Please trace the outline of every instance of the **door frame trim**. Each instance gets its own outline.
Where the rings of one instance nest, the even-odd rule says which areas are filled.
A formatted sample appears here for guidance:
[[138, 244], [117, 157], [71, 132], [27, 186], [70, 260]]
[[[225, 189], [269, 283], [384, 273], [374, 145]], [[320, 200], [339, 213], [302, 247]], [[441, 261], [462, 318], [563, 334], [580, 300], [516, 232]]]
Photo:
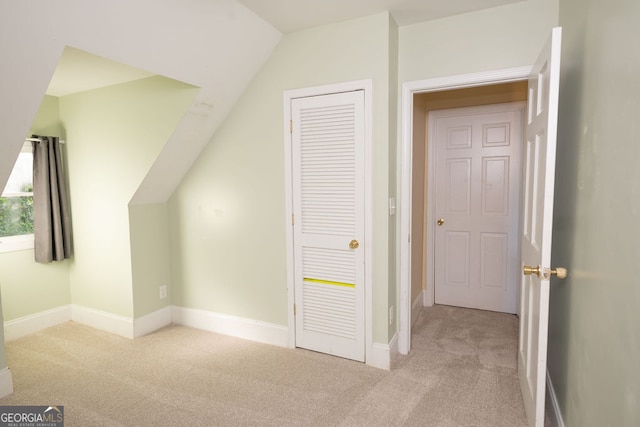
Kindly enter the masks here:
[[[505, 69], [407, 82], [402, 84], [401, 117], [400, 171], [400, 179], [398, 191], [400, 195], [399, 235], [398, 233], [400, 282], [398, 303], [399, 309], [398, 346], [399, 353], [407, 355], [410, 351], [411, 329], [411, 311], [412, 307], [411, 294], [411, 234], [413, 141], [413, 99], [415, 94], [483, 86], [527, 80], [533, 66], [526, 66]], [[428, 290], [424, 293], [426, 306], [433, 305], [433, 293]], [[428, 238], [426, 252], [430, 254], [433, 250], [433, 243]], [[432, 271], [434, 266], [427, 264], [428, 271]], [[433, 202], [427, 199], [427, 203]]]
[[296, 89], [283, 91], [283, 107], [284, 115], [283, 128], [285, 183], [285, 211], [287, 288], [288, 338], [288, 345], [291, 349], [296, 347], [294, 305], [295, 301], [294, 246], [294, 236], [292, 223], [293, 207], [293, 197], [292, 186], [293, 182], [290, 122], [292, 118], [291, 101], [296, 98], [326, 95], [360, 90], [364, 90], [364, 118], [365, 122], [364, 153], [364, 184], [365, 188], [364, 201], [365, 228], [364, 232], [365, 270], [364, 274], [365, 336], [365, 364], [376, 364], [376, 355], [373, 343], [373, 328], [372, 270], [373, 260], [372, 253], [373, 219], [372, 158], [373, 88], [373, 79], [366, 79], [341, 83]]

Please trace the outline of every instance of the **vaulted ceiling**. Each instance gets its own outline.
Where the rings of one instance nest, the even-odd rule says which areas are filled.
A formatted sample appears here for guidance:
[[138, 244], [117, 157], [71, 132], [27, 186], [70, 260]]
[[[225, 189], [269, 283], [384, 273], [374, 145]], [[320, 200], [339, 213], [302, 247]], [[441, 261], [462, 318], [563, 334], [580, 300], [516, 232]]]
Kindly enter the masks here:
[[[321, 0], [237, 0], [242, 4], [283, 33], [287, 33], [321, 25], [345, 21], [389, 10], [399, 26], [403, 26], [421, 22], [517, 2], [522, 0]], [[149, 72], [90, 54], [77, 49], [66, 48], [61, 58], [47, 90], [48, 95], [61, 96], [151, 76]]]
[[320, 0], [237, 0], [242, 4], [246, 6], [282, 32], [287, 33], [311, 27], [344, 21], [385, 11], [389, 11], [399, 26], [409, 25], [417, 23], [517, 2], [523, 0]]
[[[284, 33], [365, 16], [388, 10], [400, 26], [525, 0], [179, 0], [140, 0], [133, 2], [126, 0], [59, 0], [45, 3], [19, 2], [3, 3], [0, 7], [0, 50], [5, 64], [0, 81], [0, 98], [13, 100], [0, 106], [0, 126], [10, 144], [0, 147], [0, 188], [4, 185], [44, 93], [60, 96], [159, 74], [200, 87], [200, 93], [133, 197], [133, 203], [149, 203], [167, 200], [179, 182]], [[26, 30], [25, 22], [36, 22], [37, 26]]]

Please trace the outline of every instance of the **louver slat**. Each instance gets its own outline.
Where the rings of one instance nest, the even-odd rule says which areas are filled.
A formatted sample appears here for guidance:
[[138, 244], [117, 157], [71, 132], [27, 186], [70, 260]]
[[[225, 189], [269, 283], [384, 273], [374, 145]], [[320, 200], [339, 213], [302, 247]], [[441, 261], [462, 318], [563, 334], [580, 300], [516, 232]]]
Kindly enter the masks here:
[[315, 331], [350, 339], [354, 339], [356, 326], [355, 313], [355, 289], [346, 287], [321, 285], [313, 283], [304, 282], [303, 291], [304, 312], [303, 319], [304, 329], [308, 331]]
[[353, 203], [355, 195], [355, 163], [356, 159], [355, 146], [355, 111], [354, 104], [340, 106], [311, 108], [303, 109], [300, 113], [302, 215], [302, 233], [351, 236], [355, 234], [355, 207]]
[[355, 274], [354, 270], [355, 256], [353, 251], [325, 249], [321, 248], [303, 248], [303, 277], [347, 284], [355, 285]]

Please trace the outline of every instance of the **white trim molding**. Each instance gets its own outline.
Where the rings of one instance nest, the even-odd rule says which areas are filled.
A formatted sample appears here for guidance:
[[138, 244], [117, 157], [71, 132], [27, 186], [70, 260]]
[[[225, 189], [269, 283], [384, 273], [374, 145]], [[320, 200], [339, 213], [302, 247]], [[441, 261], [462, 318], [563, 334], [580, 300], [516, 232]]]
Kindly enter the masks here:
[[[547, 404], [547, 409], [546, 411], [549, 415], [551, 423], [553, 427], [565, 427], [565, 426], [555, 390], [552, 383], [548, 369], [547, 368], [546, 376], [547, 388], [546, 386]], [[551, 406], [549, 409], [549, 405]]]
[[127, 338], [134, 339], [133, 326], [133, 319], [127, 317], [114, 314], [91, 308], [71, 304], [71, 320], [89, 326]]
[[400, 167], [400, 177], [398, 193], [400, 197], [399, 234], [398, 238], [400, 243], [400, 293], [399, 310], [398, 349], [401, 354], [408, 354], [410, 349], [411, 313], [412, 308], [410, 275], [411, 269], [411, 248], [412, 172], [413, 150], [412, 132], [413, 128], [413, 98], [415, 94], [481, 86], [526, 80], [531, 72], [532, 66], [521, 67], [477, 73], [437, 78], [403, 83], [402, 88], [401, 111], [401, 140], [399, 157], [401, 162]]
[[0, 238], [0, 253], [12, 252], [26, 250], [33, 250], [34, 246], [34, 234], [27, 234], [29, 235], [9, 236]]
[[[153, 332], [172, 323], [239, 338], [282, 347], [290, 347], [289, 342], [290, 331], [287, 326], [203, 310], [176, 306], [169, 306], [136, 319], [132, 319], [91, 308], [75, 305], [68, 305], [10, 321], [5, 322], [5, 337], [7, 341], [22, 337], [68, 321], [72, 321], [130, 339], [134, 339]], [[389, 371], [392, 367], [398, 353], [398, 335], [396, 332], [388, 344], [373, 343], [367, 353], [366, 365]], [[11, 373], [0, 370], [0, 394], [6, 390], [12, 390]]]
[[398, 353], [398, 334], [396, 333], [392, 338], [389, 344], [373, 343], [371, 355], [367, 357], [366, 364], [369, 366], [386, 370], [391, 370], [394, 362]]
[[283, 347], [288, 347], [288, 328], [285, 326], [239, 317], [196, 309], [173, 306], [171, 312], [171, 316], [175, 324], [186, 326], [253, 341]]
[[164, 327], [172, 323], [172, 310], [171, 306], [167, 306], [139, 318], [134, 319], [133, 324], [133, 337], [136, 338], [146, 335]]
[[0, 370], [0, 399], [13, 393], [13, 383], [12, 374], [9, 368], [5, 368]]
[[65, 305], [56, 308], [4, 322], [5, 341], [11, 341], [68, 321], [73, 321], [128, 338], [134, 338], [142, 336], [168, 325], [172, 322], [171, 315], [171, 307], [167, 307], [133, 320], [129, 318], [90, 308], [77, 305]]
[[30, 315], [4, 322], [4, 333], [5, 341], [11, 341], [42, 330], [71, 320], [71, 305], [66, 305]]

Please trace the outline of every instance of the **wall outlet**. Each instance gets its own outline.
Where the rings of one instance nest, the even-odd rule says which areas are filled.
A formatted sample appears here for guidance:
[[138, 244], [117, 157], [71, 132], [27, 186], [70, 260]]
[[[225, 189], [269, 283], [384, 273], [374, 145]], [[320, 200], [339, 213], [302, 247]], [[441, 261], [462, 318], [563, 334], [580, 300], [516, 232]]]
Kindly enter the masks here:
[[390, 327], [393, 323], [394, 319], [394, 306], [391, 306], [389, 309], [389, 325]]
[[160, 299], [163, 299], [167, 297], [167, 286], [165, 285], [163, 285], [159, 287], [159, 293]]

